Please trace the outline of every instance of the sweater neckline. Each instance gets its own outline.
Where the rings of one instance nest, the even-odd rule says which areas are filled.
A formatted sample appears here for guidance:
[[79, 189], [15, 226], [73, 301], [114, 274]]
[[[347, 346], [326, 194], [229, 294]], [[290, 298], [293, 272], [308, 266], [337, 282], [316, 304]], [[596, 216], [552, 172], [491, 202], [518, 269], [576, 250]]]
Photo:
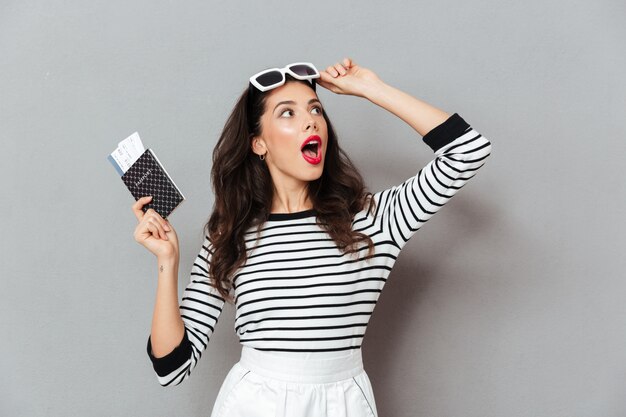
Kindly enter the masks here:
[[288, 213], [270, 213], [268, 220], [271, 221], [279, 221], [292, 220], [306, 218], [315, 216], [317, 213], [316, 209], [309, 209], [303, 211]]

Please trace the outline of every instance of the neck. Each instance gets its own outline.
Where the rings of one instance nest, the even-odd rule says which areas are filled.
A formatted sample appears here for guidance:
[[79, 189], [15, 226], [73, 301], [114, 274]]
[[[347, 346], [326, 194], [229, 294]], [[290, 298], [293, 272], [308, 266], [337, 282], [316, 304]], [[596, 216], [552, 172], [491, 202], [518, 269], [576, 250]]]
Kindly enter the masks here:
[[284, 184], [280, 185], [274, 183], [274, 195], [272, 204], [271, 213], [293, 213], [308, 210], [313, 208], [312, 202], [308, 196], [307, 182], [299, 182], [288, 185]]

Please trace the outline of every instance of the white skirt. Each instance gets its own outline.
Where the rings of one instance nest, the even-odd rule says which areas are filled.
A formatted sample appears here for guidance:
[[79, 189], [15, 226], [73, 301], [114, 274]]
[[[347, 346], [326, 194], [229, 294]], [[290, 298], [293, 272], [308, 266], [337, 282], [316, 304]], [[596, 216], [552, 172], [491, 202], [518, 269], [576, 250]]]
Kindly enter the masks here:
[[325, 355], [321, 358], [314, 353], [296, 354], [264, 351], [242, 346], [241, 358], [229, 371], [218, 394], [210, 417], [378, 417], [371, 383], [363, 367], [361, 350], [357, 349], [347, 352]]

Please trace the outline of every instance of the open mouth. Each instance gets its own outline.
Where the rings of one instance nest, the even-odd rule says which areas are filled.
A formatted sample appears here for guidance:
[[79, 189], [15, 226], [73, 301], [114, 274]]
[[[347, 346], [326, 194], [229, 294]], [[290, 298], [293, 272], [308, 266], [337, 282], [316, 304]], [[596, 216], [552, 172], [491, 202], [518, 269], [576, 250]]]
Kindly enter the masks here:
[[318, 135], [313, 135], [306, 139], [301, 149], [302, 155], [305, 160], [311, 164], [316, 165], [320, 163], [322, 158], [321, 155], [321, 139]]
[[320, 143], [316, 141], [311, 141], [306, 144], [301, 150], [303, 154], [311, 158], [315, 158], [319, 157]]

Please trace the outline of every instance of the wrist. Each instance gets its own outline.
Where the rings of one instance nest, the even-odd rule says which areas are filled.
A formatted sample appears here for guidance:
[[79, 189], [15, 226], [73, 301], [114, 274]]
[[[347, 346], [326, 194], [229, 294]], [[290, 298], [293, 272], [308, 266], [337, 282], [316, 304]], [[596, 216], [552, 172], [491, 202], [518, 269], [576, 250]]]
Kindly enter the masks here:
[[367, 87], [363, 89], [363, 96], [373, 103], [378, 105], [388, 93], [391, 87], [382, 80], [379, 79], [367, 84]]
[[179, 261], [178, 256], [174, 255], [170, 255], [172, 256], [161, 256], [157, 257], [157, 263], [159, 267], [163, 266], [170, 267], [178, 267]]

